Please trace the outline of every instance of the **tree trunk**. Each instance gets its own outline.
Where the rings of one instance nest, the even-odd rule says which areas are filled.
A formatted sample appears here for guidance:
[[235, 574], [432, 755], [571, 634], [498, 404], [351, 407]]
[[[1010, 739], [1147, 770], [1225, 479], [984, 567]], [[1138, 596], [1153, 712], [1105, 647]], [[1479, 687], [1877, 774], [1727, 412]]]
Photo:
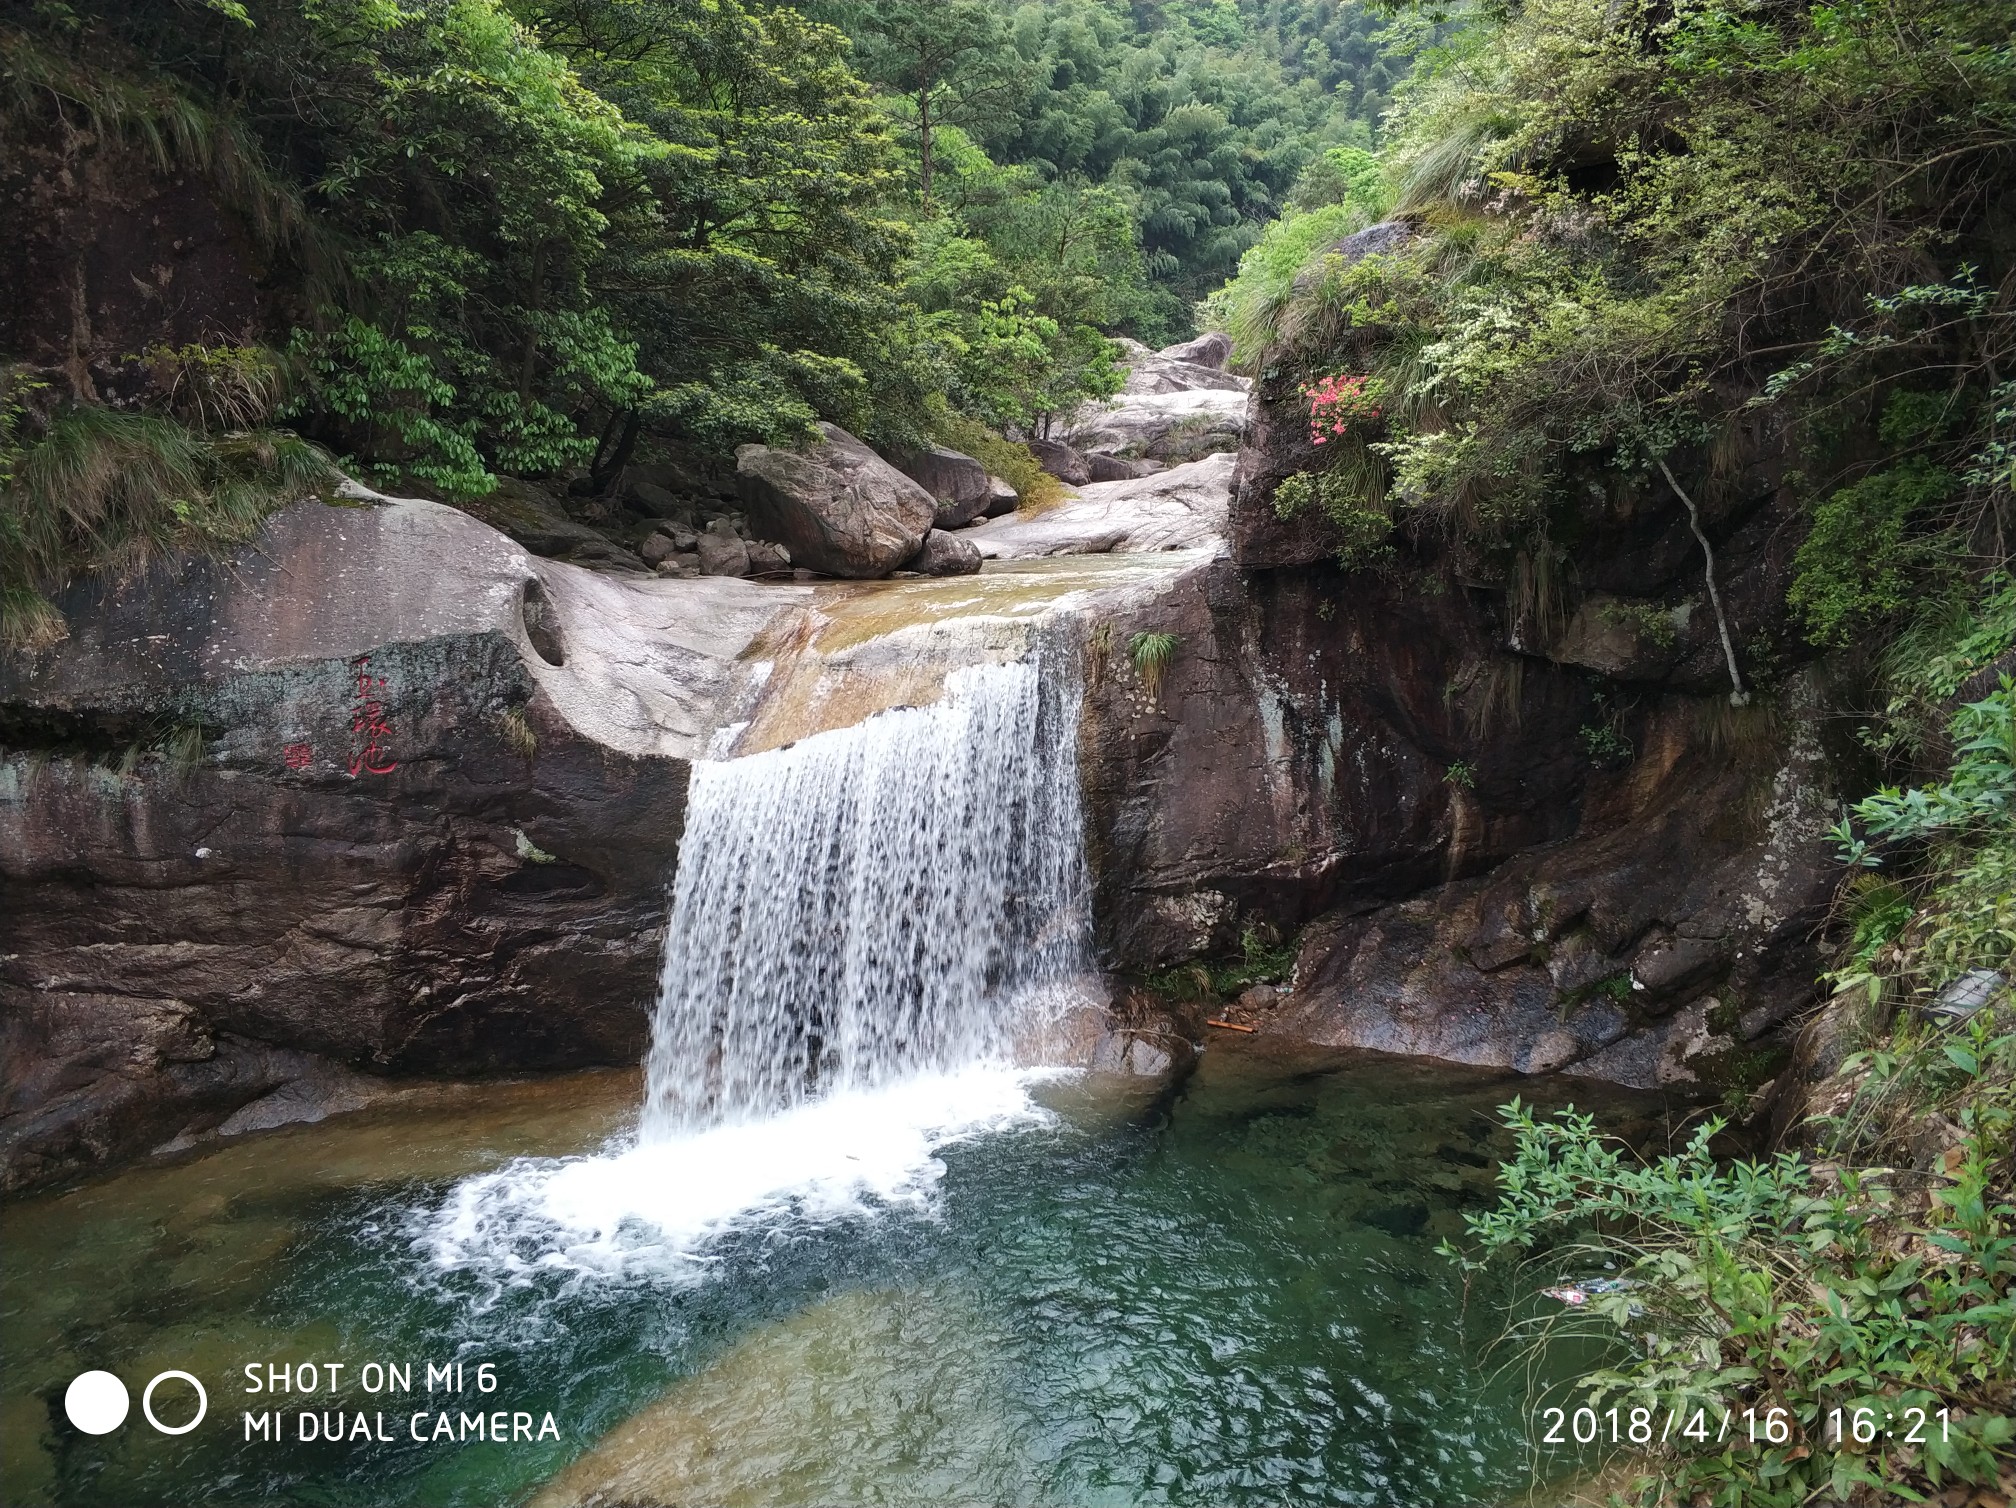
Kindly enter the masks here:
[[[538, 341], [536, 329], [528, 326], [525, 335], [519, 365], [517, 392], [521, 406], [529, 401], [536, 364]], [[535, 314], [541, 310], [546, 263], [546, 246], [542, 242], [534, 251], [532, 260], [531, 283], [527, 307]]]
[[599, 454], [591, 467], [590, 480], [593, 492], [597, 495], [605, 494], [625, 467], [634, 452], [641, 430], [641, 413], [633, 408], [625, 412], [622, 432], [613, 452], [605, 461]]
[[1730, 699], [1732, 705], [1742, 706], [1748, 703], [1749, 696], [1742, 682], [1728, 622], [1721, 600], [1715, 575], [1715, 563], [1711, 545], [1701, 525], [1698, 511], [1692, 498], [1680, 485], [1664, 458], [1657, 459], [1658, 467], [1687, 510], [1691, 528], [1703, 552], [1706, 587], [1715, 617], [1732, 687]]

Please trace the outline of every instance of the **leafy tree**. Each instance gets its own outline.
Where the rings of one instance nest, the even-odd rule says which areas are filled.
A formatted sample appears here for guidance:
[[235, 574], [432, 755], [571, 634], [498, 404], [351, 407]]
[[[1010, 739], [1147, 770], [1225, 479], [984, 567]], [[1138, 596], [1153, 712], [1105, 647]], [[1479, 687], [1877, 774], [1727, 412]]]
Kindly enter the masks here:
[[902, 121], [914, 138], [920, 198], [928, 210], [932, 203], [936, 134], [948, 125], [971, 129], [1010, 110], [1024, 85], [1022, 62], [1007, 44], [1006, 31], [999, 14], [982, 0], [870, 0], [852, 12], [851, 20], [864, 76], [892, 91], [903, 102]]
[[1124, 322], [1145, 295], [1130, 205], [1114, 192], [1073, 183], [1038, 184], [1026, 169], [999, 169], [960, 133], [952, 132], [945, 212], [923, 224], [905, 292], [925, 314], [926, 338], [944, 365], [943, 389], [956, 406], [997, 426], [1039, 427], [1049, 415], [1118, 389], [1119, 373], [1100, 327]]
[[544, 0], [525, 13], [548, 47], [567, 57], [586, 80], [663, 146], [641, 165], [624, 235], [613, 239], [598, 276], [598, 291], [639, 343], [652, 389], [608, 417], [597, 470], [612, 473], [645, 423], [705, 447], [788, 437], [823, 415], [875, 437], [914, 438], [926, 379], [906, 353], [905, 311], [893, 287], [909, 243], [908, 231], [882, 209], [897, 170], [891, 142], [866, 90], [847, 67], [845, 37], [788, 9], [758, 11], [728, 0]]
[[[919, 434], [928, 379], [910, 347], [912, 315], [895, 291], [909, 235], [884, 209], [898, 163], [880, 111], [846, 64], [847, 39], [787, 9], [756, 10], [731, 0], [529, 0], [514, 10], [497, 0], [257, 0], [228, 17], [177, 20], [121, 0], [94, 1], [32, 17], [39, 30], [5, 32], [21, 113], [84, 107], [120, 135], [161, 142], [174, 164], [256, 180], [299, 226], [277, 276], [298, 286], [299, 325], [282, 336], [297, 383], [288, 414], [361, 464], [457, 495], [487, 490], [493, 469], [547, 475], [594, 461], [605, 478], [643, 429], [708, 446], [803, 433], [817, 414], [890, 438]], [[232, 143], [229, 161], [204, 143]]]

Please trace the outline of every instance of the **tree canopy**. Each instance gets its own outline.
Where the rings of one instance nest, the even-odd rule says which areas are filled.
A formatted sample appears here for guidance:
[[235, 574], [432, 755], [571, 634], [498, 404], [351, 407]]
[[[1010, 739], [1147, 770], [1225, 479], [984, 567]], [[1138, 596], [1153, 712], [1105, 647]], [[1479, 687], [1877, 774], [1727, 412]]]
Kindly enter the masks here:
[[[825, 417], [885, 444], [915, 444], [946, 414], [1020, 426], [1114, 385], [1109, 333], [1160, 341], [1188, 333], [1191, 303], [1232, 268], [1311, 157], [1332, 140], [1367, 139], [1379, 78], [1349, 99], [1328, 92], [1337, 58], [1315, 68], [1305, 15], [1284, 63], [1283, 20], [1221, 0], [1129, 8], [1096, 0], [813, 0], [797, 8], [748, 0], [77, 0], [37, 7], [0, 27], [10, 139], [85, 123], [101, 149], [137, 151], [168, 172], [194, 171], [268, 230], [261, 281], [280, 292], [263, 368], [281, 378], [262, 418], [288, 423], [369, 473], [457, 496], [484, 492], [497, 472], [611, 478], [641, 438], [715, 453], [746, 439], [789, 440]], [[1362, 52], [1381, 35], [1374, 13], [1348, 3], [1331, 33]], [[16, 451], [48, 405], [11, 407]]]

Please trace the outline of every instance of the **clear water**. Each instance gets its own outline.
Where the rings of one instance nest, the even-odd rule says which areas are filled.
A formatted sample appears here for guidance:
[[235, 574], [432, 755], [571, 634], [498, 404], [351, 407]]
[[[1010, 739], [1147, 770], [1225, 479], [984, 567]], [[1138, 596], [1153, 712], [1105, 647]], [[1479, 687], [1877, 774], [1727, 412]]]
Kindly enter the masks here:
[[[1106, 1504], [1471, 1503], [1519, 1499], [1530, 1484], [1531, 1392], [1576, 1359], [1558, 1354], [1530, 1370], [1486, 1350], [1500, 1323], [1487, 1295], [1468, 1295], [1432, 1245], [1487, 1195], [1498, 1140], [1492, 1109], [1515, 1092], [1552, 1104], [1572, 1097], [1632, 1134], [1657, 1134], [1659, 1109], [1640, 1097], [1243, 1040], [1215, 1040], [1191, 1082], [1172, 1099], [1071, 1081], [954, 1080], [938, 1106], [851, 1115], [800, 1141], [828, 1147], [821, 1166], [762, 1169], [748, 1145], [688, 1160], [697, 1194], [654, 1227], [633, 1217], [598, 1233], [593, 1198], [544, 1204], [522, 1192], [568, 1167], [625, 1165], [588, 1155], [634, 1122], [640, 1087], [635, 1073], [472, 1090], [250, 1139], [174, 1165], [136, 1168], [73, 1192], [0, 1207], [0, 1497], [10, 1504], [922, 1503]], [[452, 1404], [554, 1416], [558, 1439], [414, 1443], [409, 1415], [442, 1407], [418, 1388], [422, 1362], [494, 1365], [499, 1389]], [[85, 1437], [61, 1421], [63, 1387], [88, 1366], [113, 1369], [134, 1389], [135, 1416], [111, 1436]], [[202, 1377], [212, 1406], [197, 1431], [170, 1439], [138, 1422], [139, 1386], [170, 1366]], [[343, 1387], [312, 1399], [245, 1397], [243, 1365], [344, 1361]], [[296, 1411], [383, 1413], [392, 1441], [298, 1442]], [[356, 1369], [371, 1359], [413, 1363], [417, 1396], [365, 1395]], [[244, 1441], [242, 1412], [279, 1405], [287, 1412], [286, 1442]], [[168, 1423], [187, 1416], [188, 1395], [166, 1383], [156, 1405]]]

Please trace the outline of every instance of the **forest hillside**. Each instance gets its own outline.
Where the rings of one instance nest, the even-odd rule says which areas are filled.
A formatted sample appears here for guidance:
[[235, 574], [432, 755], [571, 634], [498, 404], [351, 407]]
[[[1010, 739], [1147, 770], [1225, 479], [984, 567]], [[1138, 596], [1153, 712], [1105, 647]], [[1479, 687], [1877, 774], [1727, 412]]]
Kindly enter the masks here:
[[[880, 444], [913, 445], [957, 423], [1023, 430], [1120, 382], [1107, 335], [1164, 343], [1191, 333], [1191, 304], [1224, 280], [1326, 147], [1367, 144], [1420, 29], [1363, 6], [878, 1], [783, 7], [729, 0], [428, 0], [424, 3], [197, 0], [167, 5], [91, 1], [29, 8], [0, 27], [0, 109], [9, 146], [6, 191], [24, 230], [7, 248], [5, 455], [42, 445], [43, 461], [22, 464], [6, 525], [8, 637], [46, 632], [39, 581], [152, 540], [240, 536], [267, 500], [299, 487], [317, 463], [286, 434], [302, 436], [358, 474], [453, 499], [486, 494], [499, 474], [569, 480], [593, 494], [644, 448], [707, 457], [748, 441], [788, 441], [828, 418]], [[146, 234], [165, 230], [177, 251], [206, 247], [178, 285], [115, 290], [116, 311], [83, 307], [81, 242], [144, 266]], [[66, 513], [85, 477], [115, 457], [176, 491], [180, 510], [164, 515], [136, 486], [103, 494], [88, 522]], [[176, 185], [167, 219], [121, 225], [115, 207], [164, 180]]]

